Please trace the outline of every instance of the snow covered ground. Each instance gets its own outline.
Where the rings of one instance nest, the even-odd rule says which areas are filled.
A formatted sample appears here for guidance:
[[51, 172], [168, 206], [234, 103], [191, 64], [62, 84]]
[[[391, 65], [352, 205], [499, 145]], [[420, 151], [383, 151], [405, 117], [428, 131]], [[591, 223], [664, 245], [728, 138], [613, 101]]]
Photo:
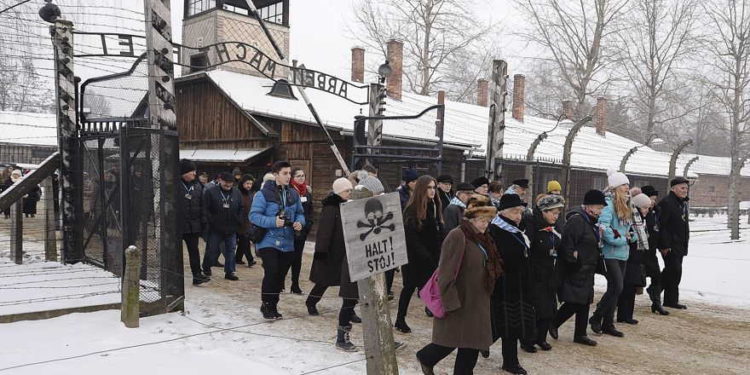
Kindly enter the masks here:
[[120, 302], [120, 279], [111, 273], [94, 266], [85, 264], [65, 265], [58, 262], [39, 262], [17, 265], [7, 262], [7, 258], [0, 262], [0, 316], [22, 313], [44, 311], [68, 308], [110, 304]]
[[[128, 330], [119, 322], [119, 310], [69, 315], [47, 320], [0, 324], [0, 336], [6, 344], [0, 352], [0, 375], [51, 374], [87, 374], [178, 373], [182, 374], [239, 373], [266, 375], [287, 374], [365, 374], [364, 352], [344, 353], [333, 348], [334, 332], [331, 324], [340, 301], [333, 293], [319, 305], [326, 320], [307, 316], [302, 303], [305, 297], [285, 295], [282, 302], [285, 319], [271, 323], [263, 321], [258, 314], [257, 288], [249, 283], [256, 284], [260, 269], [244, 270], [238, 285], [217, 278], [206, 287], [187, 287], [186, 314], [174, 313], [141, 319], [141, 328]], [[683, 297], [687, 304], [694, 302], [750, 308], [750, 275], [745, 266], [750, 264], [750, 229], [745, 223], [742, 233], [744, 240], [729, 243], [724, 217], [694, 219], [690, 254], [685, 260], [682, 285]], [[401, 374], [418, 374], [412, 360], [402, 364]], [[361, 328], [353, 331], [353, 342], [362, 345]], [[404, 355], [410, 360], [417, 347], [411, 344]], [[428, 337], [429, 333], [420, 331], [414, 335]], [[597, 280], [599, 290], [603, 287], [601, 280]]]

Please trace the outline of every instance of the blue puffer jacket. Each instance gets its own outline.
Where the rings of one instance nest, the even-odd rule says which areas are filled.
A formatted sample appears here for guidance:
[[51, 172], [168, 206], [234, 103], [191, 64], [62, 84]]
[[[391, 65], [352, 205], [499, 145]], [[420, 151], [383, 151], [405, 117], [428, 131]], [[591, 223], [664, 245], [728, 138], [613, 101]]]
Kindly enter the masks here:
[[254, 196], [249, 216], [251, 222], [257, 226], [268, 229], [268, 231], [263, 240], [256, 244], [256, 249], [272, 248], [277, 249], [283, 252], [290, 252], [294, 251], [294, 246], [295, 230], [290, 226], [285, 226], [281, 228], [277, 228], [275, 222], [281, 207], [282, 198], [285, 203], [284, 206], [285, 216], [294, 222], [299, 222], [304, 226], [305, 223], [304, 212], [299, 196], [293, 189], [288, 186], [281, 188], [276, 185], [275, 181], [268, 181], [263, 186]]
[[602, 253], [605, 259], [613, 259], [626, 261], [629, 256], [629, 245], [626, 236], [631, 226], [631, 222], [624, 222], [619, 219], [615, 211], [614, 204], [611, 197], [605, 198], [607, 204], [604, 208], [597, 222], [604, 228]]

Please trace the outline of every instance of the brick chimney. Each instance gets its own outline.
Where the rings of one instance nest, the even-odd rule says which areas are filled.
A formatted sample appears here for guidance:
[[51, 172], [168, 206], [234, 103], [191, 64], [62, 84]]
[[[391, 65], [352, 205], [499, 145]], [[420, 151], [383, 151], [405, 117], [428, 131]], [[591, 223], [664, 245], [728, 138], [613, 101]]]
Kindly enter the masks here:
[[595, 121], [596, 133], [602, 136], [606, 136], [607, 124], [607, 99], [603, 97], [599, 97], [597, 100], [596, 109], [596, 116]]
[[524, 99], [525, 97], [525, 76], [521, 74], [515, 74], [514, 77], [513, 95], [512, 112], [512, 117], [517, 120], [522, 122], [524, 121], [525, 103]]
[[566, 100], [562, 101], [562, 109], [563, 119], [572, 120], [573, 120], [574, 116], [574, 111], [573, 102], [570, 100]]
[[388, 96], [393, 99], [401, 100], [402, 96], [402, 85], [403, 63], [403, 42], [393, 39], [392, 39], [387, 42], [387, 58], [392, 69], [391, 75], [387, 78], [386, 87]]
[[351, 50], [351, 77], [352, 81], [362, 83], [364, 82], [364, 60], [365, 52], [364, 48], [358, 47], [353, 47]]
[[488, 107], [489, 85], [489, 81], [486, 79], [477, 79], [477, 104], [484, 107]]

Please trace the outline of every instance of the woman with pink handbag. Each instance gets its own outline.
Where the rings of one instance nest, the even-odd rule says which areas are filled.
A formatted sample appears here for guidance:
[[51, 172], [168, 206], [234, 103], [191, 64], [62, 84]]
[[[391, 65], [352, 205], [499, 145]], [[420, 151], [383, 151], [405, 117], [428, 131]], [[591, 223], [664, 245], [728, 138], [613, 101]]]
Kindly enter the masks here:
[[[464, 215], [466, 219], [456, 228], [449, 232], [442, 245], [438, 269], [419, 294], [434, 311], [432, 342], [419, 351], [416, 355], [424, 374], [434, 374], [433, 367], [457, 348], [458, 352], [453, 374], [472, 374], [480, 351], [486, 351], [492, 343], [490, 312], [490, 299], [496, 280], [502, 272], [502, 263], [491, 237], [486, 231], [491, 220], [496, 214], [496, 209], [490, 205], [489, 197], [476, 194], [469, 199]], [[433, 299], [423, 294], [431, 287], [440, 291]]]

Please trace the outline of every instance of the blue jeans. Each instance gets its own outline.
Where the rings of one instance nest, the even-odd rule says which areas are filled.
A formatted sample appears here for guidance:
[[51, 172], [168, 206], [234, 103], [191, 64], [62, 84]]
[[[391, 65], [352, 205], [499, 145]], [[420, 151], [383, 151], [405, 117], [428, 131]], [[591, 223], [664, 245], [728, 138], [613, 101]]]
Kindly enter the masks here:
[[236, 234], [230, 234], [226, 235], [213, 231], [209, 233], [208, 238], [205, 257], [204, 255], [203, 268], [205, 269], [218, 262], [220, 244], [223, 243], [223, 247], [222, 251], [224, 258], [224, 268], [225, 274], [235, 273], [236, 267], [235, 249], [237, 242]]

